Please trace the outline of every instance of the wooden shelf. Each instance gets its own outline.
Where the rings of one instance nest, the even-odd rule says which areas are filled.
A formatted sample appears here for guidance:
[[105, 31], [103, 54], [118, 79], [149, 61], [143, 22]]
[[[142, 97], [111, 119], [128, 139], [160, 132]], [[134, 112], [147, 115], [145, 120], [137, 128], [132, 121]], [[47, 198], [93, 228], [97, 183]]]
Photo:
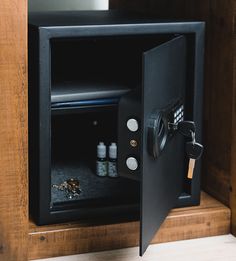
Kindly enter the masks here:
[[[139, 221], [134, 221], [118, 223], [99, 223], [95, 224], [87, 223], [70, 223], [44, 226], [38, 227], [30, 220], [29, 227], [29, 260], [35, 259], [51, 257], [106, 250], [137, 246], [139, 243]], [[159, 231], [156, 235], [152, 243], [159, 243], [210, 236], [221, 235], [230, 233], [230, 209], [211, 197], [202, 191], [201, 199], [202, 198], [200, 206], [185, 208], [174, 209], [169, 215]]]

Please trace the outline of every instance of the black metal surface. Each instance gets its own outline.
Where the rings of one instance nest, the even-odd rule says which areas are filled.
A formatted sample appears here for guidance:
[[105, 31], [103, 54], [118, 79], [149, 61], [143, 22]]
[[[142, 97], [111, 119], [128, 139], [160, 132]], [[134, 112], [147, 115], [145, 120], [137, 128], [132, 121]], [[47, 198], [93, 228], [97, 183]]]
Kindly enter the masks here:
[[38, 27], [48, 27], [71, 26], [96, 25], [106, 25], [125, 24], [129, 24], [152, 23], [169, 22], [173, 23], [173, 20], [161, 20], [152, 16], [144, 15], [140, 13], [138, 14], [132, 12], [128, 12], [116, 10], [111, 10], [107, 11], [59, 11], [37, 12], [30, 12], [29, 17], [29, 24], [34, 25]]
[[[154, 39], [167, 34], [173, 37], [177, 34], [185, 34], [187, 41], [187, 59], [186, 114], [187, 120], [193, 120], [196, 124], [196, 138], [201, 143], [202, 115], [203, 72], [204, 32], [204, 22], [160, 21], [150, 18], [141, 18], [137, 15], [128, 16], [107, 12], [79, 12], [73, 13], [67, 12], [63, 14], [59, 12], [53, 14], [49, 13], [44, 15], [36, 14], [29, 18], [29, 49], [29, 62], [30, 66], [29, 77], [29, 100], [30, 156], [30, 197], [31, 213], [38, 224], [46, 224], [93, 217], [116, 216], [121, 215], [130, 216], [137, 211], [137, 204], [99, 207], [94, 199], [94, 206], [85, 208], [67, 208], [54, 211], [51, 207], [51, 181], [51, 103], [52, 77], [51, 44], [53, 40], [71, 41], [71, 39], [100, 38], [115, 42], [119, 38], [126, 37], [127, 43], [133, 38], [132, 46], [137, 46], [142, 41], [146, 41], [146, 37], [155, 36], [151, 45], [155, 46], [159, 45]], [[179, 206], [187, 206], [199, 203], [200, 193], [200, 178], [201, 160], [196, 163], [193, 182], [185, 181], [186, 187], [176, 203]], [[166, 193], [166, 197], [161, 201], [161, 205], [153, 206], [154, 202], [147, 202], [144, 195], [142, 211], [145, 215], [145, 207], [165, 208], [170, 208], [171, 194]], [[142, 252], [156, 227], [148, 230], [143, 239]], [[150, 189], [157, 191], [153, 198], [156, 199], [159, 193], [165, 189], [160, 186]], [[69, 108], [65, 113], [78, 113], [77, 109]], [[143, 168], [144, 175], [149, 176], [149, 167]], [[173, 144], [174, 138], [168, 144], [163, 153]], [[162, 97], [162, 92], [158, 92], [157, 99]], [[145, 98], [152, 100], [153, 96], [149, 95]], [[142, 228], [142, 234], [145, 229], [145, 224]], [[168, 76], [171, 80], [172, 76], [169, 72]], [[54, 113], [62, 113], [62, 111], [54, 111]], [[126, 62], [124, 54], [122, 58]], [[137, 62], [133, 62], [136, 68]], [[160, 213], [164, 217], [164, 211]], [[185, 171], [187, 165], [185, 160]], [[136, 83], [137, 79], [131, 82]], [[147, 94], [148, 88], [144, 91]], [[101, 58], [101, 66], [103, 61]]]
[[183, 189], [183, 178], [185, 174], [184, 161], [185, 157], [184, 144], [184, 140], [182, 136], [176, 133], [167, 140], [163, 149], [156, 159], [147, 151], [148, 142], [147, 135], [150, 117], [154, 111], [158, 110], [162, 111], [169, 106], [170, 102], [178, 99], [183, 100], [185, 95], [186, 81], [186, 39], [183, 37], [179, 37], [151, 50], [144, 53], [143, 60], [143, 107], [142, 146], [141, 168], [142, 174], [141, 197], [141, 217], [140, 256], [144, 253], [150, 242], [170, 210], [174, 207]]
[[[118, 122], [118, 171], [121, 176], [131, 179], [140, 181], [140, 167], [134, 171], [128, 169], [126, 165], [126, 161], [128, 157], [132, 157], [136, 158], [138, 162], [140, 162], [141, 142], [141, 120], [142, 122], [141, 115], [141, 96], [140, 89], [137, 89], [127, 94], [121, 98], [119, 103]], [[132, 132], [128, 130], [127, 126], [127, 122], [129, 119], [133, 119], [137, 120], [140, 127], [136, 132]], [[130, 140], [134, 140], [138, 143], [136, 147], [132, 147], [130, 144]]]
[[95, 199], [101, 203], [97, 205], [103, 206], [109, 203], [112, 205], [124, 204], [129, 202], [136, 204], [139, 199], [139, 183], [131, 180], [120, 177], [116, 178], [105, 177], [101, 177], [97, 176], [93, 168], [94, 162], [85, 162], [81, 160], [75, 161], [65, 161], [57, 162], [52, 167], [52, 184], [59, 185], [65, 181], [72, 178], [76, 179], [80, 182], [80, 186], [81, 192], [79, 196], [74, 198], [69, 199], [65, 192], [65, 191], [57, 189], [56, 187], [52, 188], [52, 203], [55, 204], [63, 203], [66, 204], [73, 201], [77, 201], [77, 207], [81, 207], [80, 206], [81, 201], [88, 206], [91, 201]]

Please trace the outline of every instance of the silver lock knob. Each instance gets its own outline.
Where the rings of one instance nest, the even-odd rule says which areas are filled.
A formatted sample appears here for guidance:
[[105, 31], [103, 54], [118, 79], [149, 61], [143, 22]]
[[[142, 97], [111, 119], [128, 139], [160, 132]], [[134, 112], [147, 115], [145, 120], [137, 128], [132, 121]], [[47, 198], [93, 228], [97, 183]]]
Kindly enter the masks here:
[[127, 127], [130, 131], [135, 132], [139, 129], [138, 121], [137, 120], [132, 118], [133, 119], [129, 119], [127, 122]]
[[133, 157], [129, 157], [128, 159], [127, 157], [126, 164], [128, 168], [129, 169], [133, 171], [135, 171], [138, 167], [138, 163], [137, 159]]

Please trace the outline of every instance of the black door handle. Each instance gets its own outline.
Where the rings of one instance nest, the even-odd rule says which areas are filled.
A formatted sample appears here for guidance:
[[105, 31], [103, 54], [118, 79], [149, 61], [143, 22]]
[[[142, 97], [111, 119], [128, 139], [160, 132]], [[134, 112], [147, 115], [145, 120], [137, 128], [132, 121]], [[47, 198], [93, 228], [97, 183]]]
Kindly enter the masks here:
[[164, 148], [167, 141], [169, 129], [168, 131], [168, 121], [165, 115], [162, 111], [160, 111], [152, 114], [148, 122], [147, 141], [148, 153], [155, 159], [157, 159]]

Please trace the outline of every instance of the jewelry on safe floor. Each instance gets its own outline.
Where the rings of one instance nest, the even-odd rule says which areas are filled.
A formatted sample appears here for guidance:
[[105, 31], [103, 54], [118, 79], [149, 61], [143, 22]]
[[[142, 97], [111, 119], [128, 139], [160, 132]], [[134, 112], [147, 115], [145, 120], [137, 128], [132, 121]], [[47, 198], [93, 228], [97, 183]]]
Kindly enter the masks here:
[[81, 193], [82, 192], [80, 188], [80, 181], [78, 179], [74, 178], [70, 178], [59, 185], [53, 184], [52, 187], [65, 192], [68, 199], [72, 199], [78, 197]]

